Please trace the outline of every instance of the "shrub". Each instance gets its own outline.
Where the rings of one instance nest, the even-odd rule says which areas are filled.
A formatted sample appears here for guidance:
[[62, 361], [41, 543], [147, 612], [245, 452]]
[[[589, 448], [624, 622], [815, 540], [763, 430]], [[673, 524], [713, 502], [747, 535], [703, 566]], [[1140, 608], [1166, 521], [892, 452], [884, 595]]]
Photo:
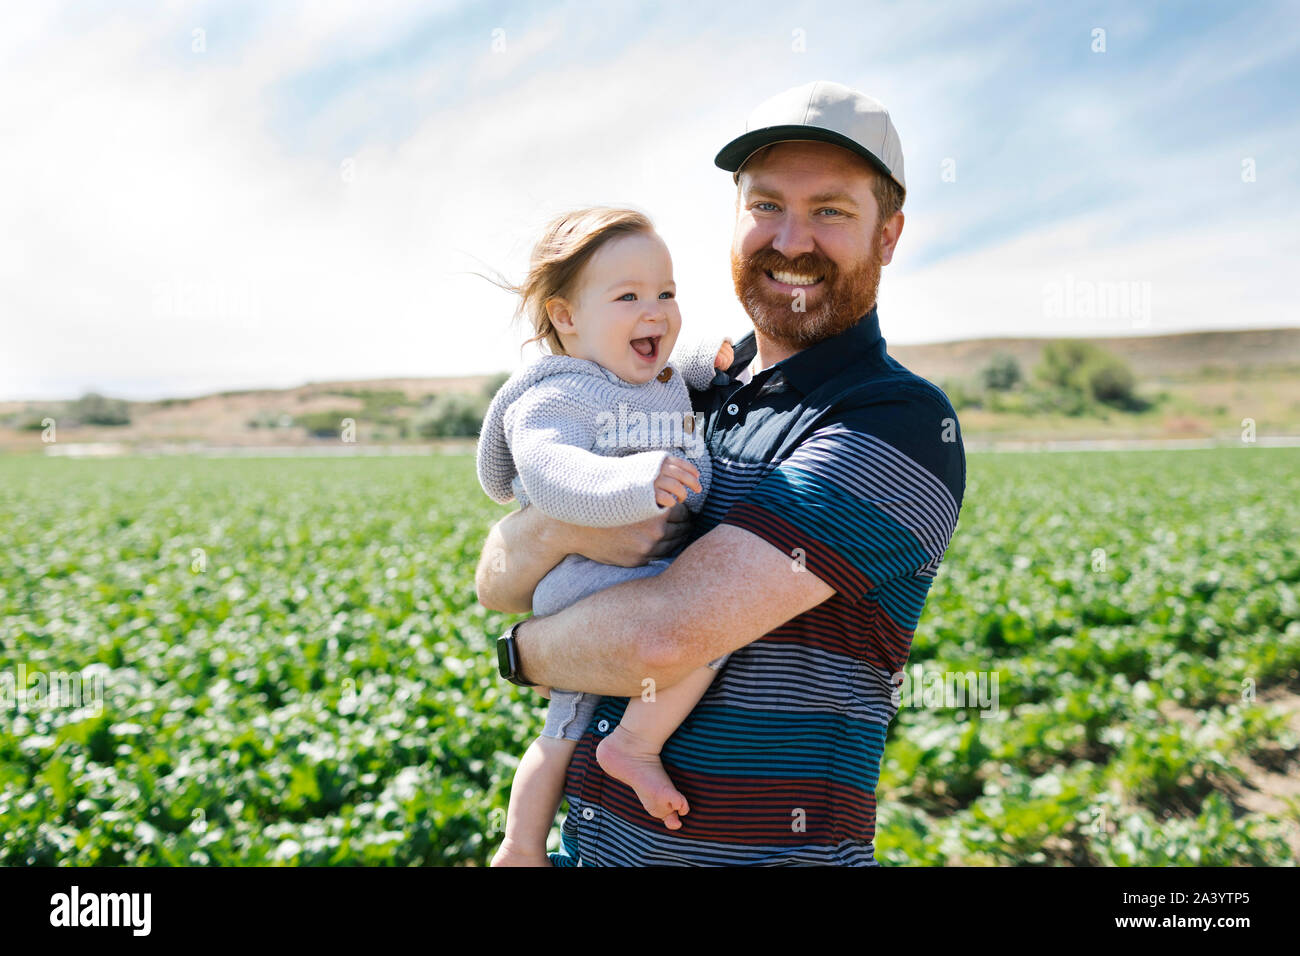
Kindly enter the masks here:
[[250, 428], [286, 428], [298, 424], [305, 424], [301, 421], [296, 421], [290, 414], [280, 411], [270, 411], [264, 410], [258, 412], [253, 418], [247, 421], [246, 425]]
[[417, 435], [425, 438], [474, 437], [478, 435], [487, 404], [485, 399], [461, 394], [433, 395], [425, 410], [416, 419], [414, 425]]
[[90, 392], [73, 402], [69, 410], [72, 418], [81, 424], [111, 426], [122, 426], [130, 423], [130, 416], [127, 403], [123, 400], [107, 398], [97, 393]]
[[379, 390], [357, 389], [336, 389], [323, 393], [358, 399], [363, 402], [362, 409], [350, 414], [359, 421], [364, 420], [371, 424], [400, 425], [401, 419], [397, 413], [405, 407], [416, 404], [402, 391], [395, 389]]
[[983, 400], [977, 391], [971, 389], [960, 381], [945, 381], [940, 386], [947, 396], [955, 411], [960, 411], [966, 408], [982, 408]]
[[985, 367], [980, 371], [980, 378], [985, 388], [991, 391], [1009, 391], [1018, 385], [1022, 380], [1022, 372], [1018, 361], [1014, 356], [1004, 353], [995, 354]]
[[337, 438], [341, 436], [344, 419], [356, 417], [356, 413], [347, 411], [332, 410], [308, 413], [295, 418], [295, 424], [305, 428], [311, 436], [322, 438]]
[[1092, 367], [1087, 378], [1093, 398], [1102, 403], [1122, 408], [1132, 408], [1136, 403], [1135, 387], [1136, 383], [1135, 377], [1130, 368], [1122, 360], [1109, 355], [1105, 361]]
[[34, 409], [28, 408], [9, 417], [8, 424], [15, 429], [27, 431], [41, 431], [46, 427], [44, 421], [48, 418], [57, 420], [62, 413], [52, 409], [44, 409], [40, 408]]
[[1047, 386], [1068, 391], [1087, 392], [1087, 387], [1083, 372], [1084, 367], [1102, 350], [1088, 342], [1077, 340], [1052, 341], [1045, 346], [1040, 363], [1035, 370], [1036, 377]]
[[1036, 377], [1045, 384], [1065, 394], [1060, 397], [1059, 404], [1071, 414], [1082, 414], [1089, 400], [1124, 409], [1137, 410], [1146, 406], [1135, 394], [1136, 378], [1126, 361], [1089, 342], [1080, 340], [1065, 340], [1049, 343], [1044, 349], [1042, 360], [1035, 370]]

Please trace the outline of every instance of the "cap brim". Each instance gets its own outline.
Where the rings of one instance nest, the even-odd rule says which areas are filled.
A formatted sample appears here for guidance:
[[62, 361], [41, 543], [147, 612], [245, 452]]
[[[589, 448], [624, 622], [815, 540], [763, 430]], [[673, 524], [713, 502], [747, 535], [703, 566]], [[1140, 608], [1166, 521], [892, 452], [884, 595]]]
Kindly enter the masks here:
[[792, 141], [813, 141], [826, 143], [844, 148], [868, 161], [874, 168], [897, 183], [897, 179], [881, 159], [852, 139], [839, 133], [822, 128], [802, 125], [778, 125], [751, 131], [741, 135], [723, 147], [715, 157], [715, 165], [724, 170], [735, 173], [753, 153], [764, 146], [779, 142]]

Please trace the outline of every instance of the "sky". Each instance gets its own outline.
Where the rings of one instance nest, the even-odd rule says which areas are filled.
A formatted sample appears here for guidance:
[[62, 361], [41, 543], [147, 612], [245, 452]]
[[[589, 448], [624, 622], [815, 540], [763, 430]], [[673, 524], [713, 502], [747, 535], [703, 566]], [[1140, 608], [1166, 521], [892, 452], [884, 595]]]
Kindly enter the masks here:
[[732, 290], [729, 262], [736, 185], [712, 161], [762, 99], [817, 78], [865, 91], [888, 106], [903, 145], [908, 190], [903, 235], [880, 284], [879, 319], [889, 345], [999, 336], [1119, 335], [1299, 325], [1293, 276], [1300, 251], [1300, 4], [734, 2], [228, 2], [12, 4], [0, 47], [0, 399], [59, 399], [94, 390], [134, 400], [344, 379], [477, 374], [513, 370], [531, 357], [510, 296], [472, 272], [494, 270], [518, 280], [542, 224], [564, 209], [595, 204], [630, 205], [649, 213], [672, 253], [685, 339], [751, 328]]

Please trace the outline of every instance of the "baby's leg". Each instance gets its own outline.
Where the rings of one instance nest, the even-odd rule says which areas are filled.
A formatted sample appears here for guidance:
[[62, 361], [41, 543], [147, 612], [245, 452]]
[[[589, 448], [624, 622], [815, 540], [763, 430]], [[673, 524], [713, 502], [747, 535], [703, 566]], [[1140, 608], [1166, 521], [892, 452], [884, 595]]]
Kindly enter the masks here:
[[551, 866], [546, 850], [546, 841], [561, 801], [567, 768], [576, 747], [576, 741], [558, 737], [541, 736], [534, 740], [522, 758], [512, 783], [503, 842], [491, 862], [491, 866]]
[[654, 700], [631, 698], [619, 725], [597, 746], [597, 760], [606, 773], [633, 788], [649, 814], [662, 820], [669, 829], [678, 829], [682, 826], [679, 816], [690, 812], [685, 798], [675, 787], [663, 767], [659, 755], [664, 744], [706, 692], [717, 672], [711, 665], [696, 669], [675, 685], [655, 693]]

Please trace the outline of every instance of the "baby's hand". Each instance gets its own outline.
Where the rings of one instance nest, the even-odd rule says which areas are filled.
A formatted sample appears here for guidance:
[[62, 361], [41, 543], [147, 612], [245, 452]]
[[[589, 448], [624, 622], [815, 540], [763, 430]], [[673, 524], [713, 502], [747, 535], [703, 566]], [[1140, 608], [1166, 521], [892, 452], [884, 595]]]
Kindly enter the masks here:
[[689, 462], [669, 455], [664, 461], [659, 475], [654, 482], [656, 503], [662, 507], [670, 507], [687, 498], [689, 489], [698, 493], [702, 491], [697, 468]]
[[730, 367], [734, 360], [734, 351], [729, 340], [724, 340], [718, 351], [714, 364], [715, 368], [724, 370]]

